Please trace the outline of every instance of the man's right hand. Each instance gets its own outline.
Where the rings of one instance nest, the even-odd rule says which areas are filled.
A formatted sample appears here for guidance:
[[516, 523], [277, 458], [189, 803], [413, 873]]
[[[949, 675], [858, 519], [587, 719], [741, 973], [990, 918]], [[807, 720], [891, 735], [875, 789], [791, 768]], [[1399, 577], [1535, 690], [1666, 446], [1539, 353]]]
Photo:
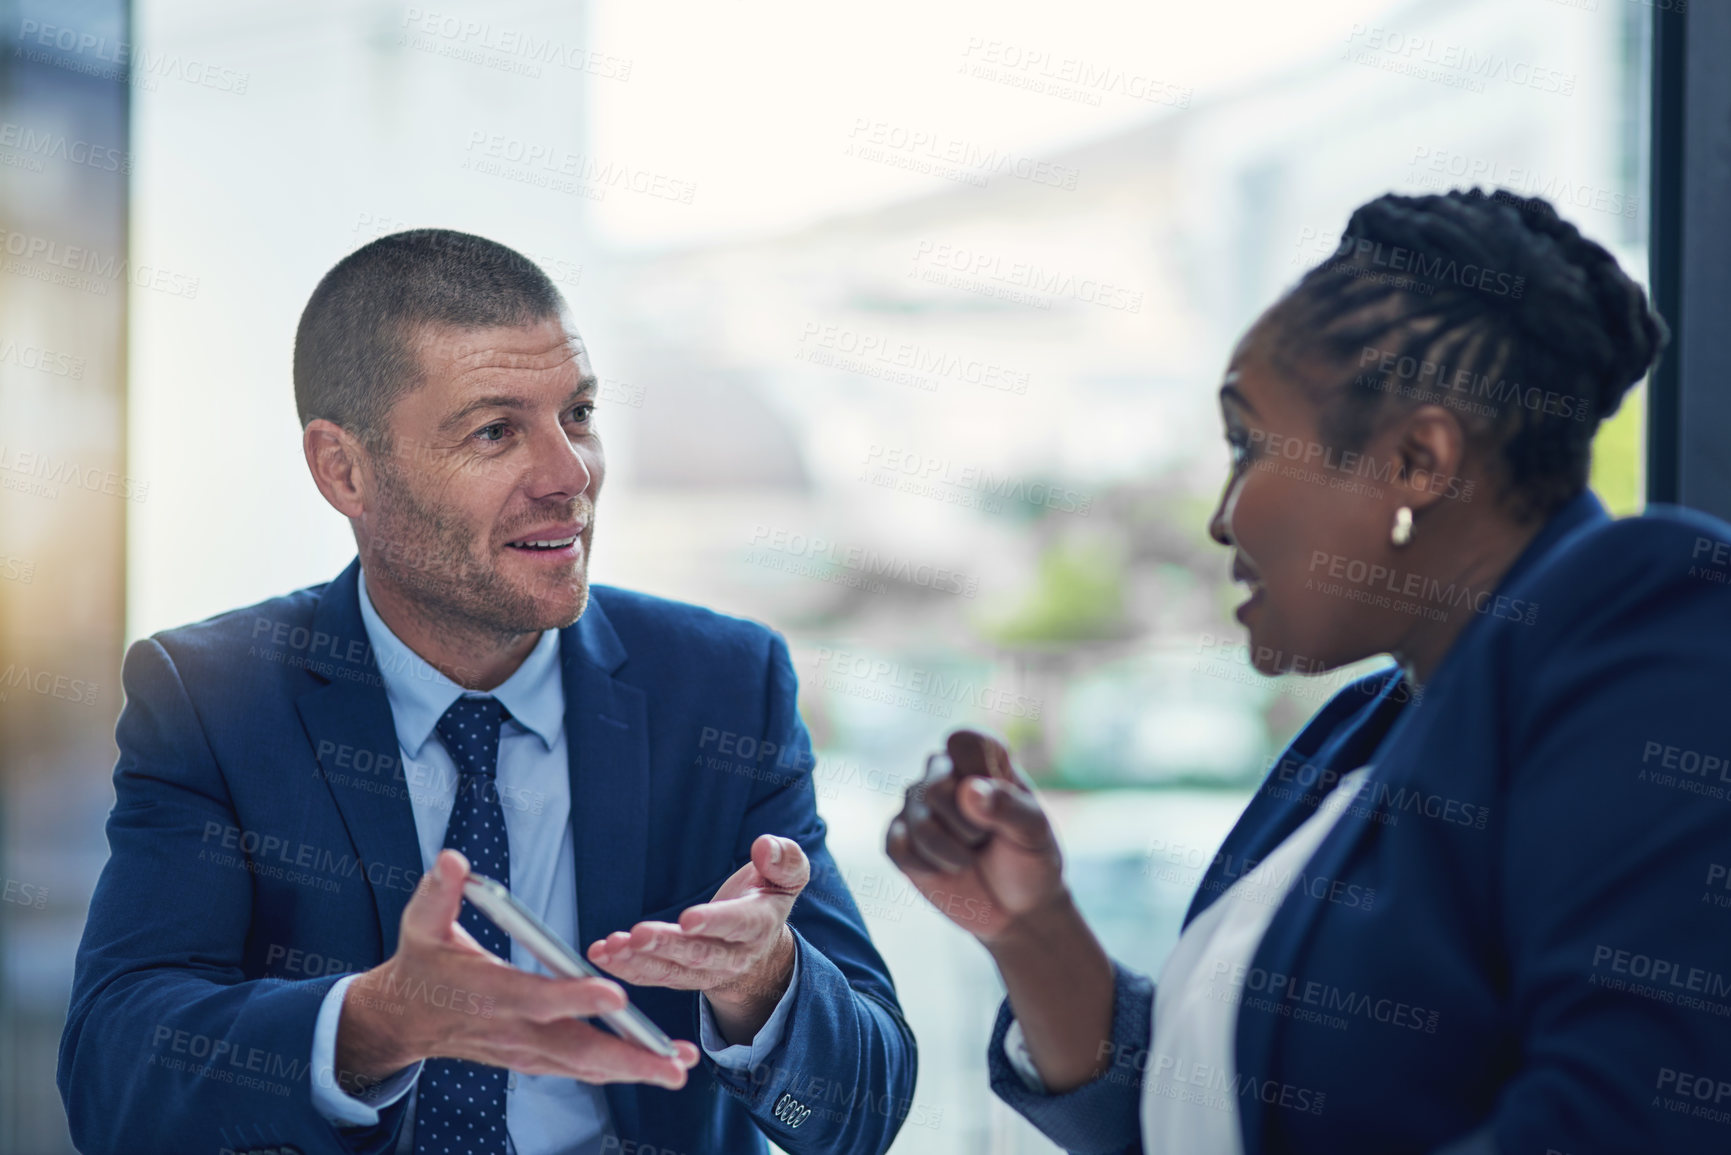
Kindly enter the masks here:
[[584, 1018], [625, 1007], [625, 991], [612, 980], [553, 978], [521, 971], [484, 949], [457, 921], [469, 864], [457, 850], [442, 850], [402, 914], [397, 952], [383, 964], [359, 975], [347, 988], [336, 1037], [336, 1066], [340, 1087], [353, 1094], [427, 1057], [464, 1059], [533, 1075], [556, 1074], [589, 1083], [642, 1082], [677, 1090], [684, 1085], [687, 1070], [698, 1062], [698, 1050], [691, 1042], [677, 1041], [678, 1058], [660, 1056], [590, 1025]]

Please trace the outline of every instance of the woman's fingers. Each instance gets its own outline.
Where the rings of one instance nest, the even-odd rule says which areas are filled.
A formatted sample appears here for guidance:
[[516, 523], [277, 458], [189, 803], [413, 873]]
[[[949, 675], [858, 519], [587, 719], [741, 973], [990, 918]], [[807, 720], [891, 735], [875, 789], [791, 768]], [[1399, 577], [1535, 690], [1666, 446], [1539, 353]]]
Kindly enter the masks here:
[[958, 805], [958, 789], [969, 780], [953, 771], [938, 778], [916, 783], [911, 789], [920, 791], [920, 795], [937, 821], [961, 844], [971, 849], [976, 849], [984, 844], [989, 837], [989, 831], [970, 820]]
[[1006, 781], [1016, 781], [1018, 777], [1011, 763], [1007, 749], [1001, 742], [979, 731], [964, 729], [951, 732], [946, 739], [946, 748], [958, 778], [975, 775]]
[[964, 784], [960, 792], [962, 808], [972, 819], [996, 834], [1003, 835], [1020, 848], [1030, 852], [1045, 852], [1056, 844], [1049, 820], [1035, 796], [1015, 785], [984, 778], [975, 778]]
[[936, 864], [923, 856], [914, 844], [904, 817], [898, 816], [890, 825], [886, 838], [885, 851], [891, 862], [923, 890], [945, 877], [946, 872]]
[[973, 864], [976, 851], [953, 833], [942, 819], [934, 813], [926, 798], [927, 783], [918, 783], [909, 788], [901, 818], [906, 824], [911, 843], [920, 856], [945, 873], [953, 873], [967, 868]]

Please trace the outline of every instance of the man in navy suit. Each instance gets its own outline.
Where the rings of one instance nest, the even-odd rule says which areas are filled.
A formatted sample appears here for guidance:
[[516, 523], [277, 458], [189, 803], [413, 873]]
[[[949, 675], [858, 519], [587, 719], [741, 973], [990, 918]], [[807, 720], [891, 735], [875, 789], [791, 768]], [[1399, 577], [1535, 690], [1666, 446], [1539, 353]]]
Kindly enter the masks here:
[[[587, 567], [604, 462], [593, 419], [597, 382], [556, 289], [535, 265], [506, 247], [457, 232], [418, 230], [379, 239], [341, 261], [316, 288], [296, 333], [295, 386], [308, 465], [324, 498], [351, 522], [360, 557], [333, 581], [138, 642], [127, 655], [108, 861], [90, 905], [61, 1052], [58, 1083], [81, 1152], [636, 1155], [762, 1152], [766, 1135], [789, 1152], [880, 1153], [890, 1145], [910, 1104], [916, 1051], [887, 972], [825, 847], [787, 648], [771, 630], [696, 608], [587, 583]], [[461, 897], [469, 869], [507, 882], [515, 896], [616, 980], [554, 978]], [[627, 997], [676, 1040], [676, 1057], [660, 1057], [585, 1020], [624, 1005]]]

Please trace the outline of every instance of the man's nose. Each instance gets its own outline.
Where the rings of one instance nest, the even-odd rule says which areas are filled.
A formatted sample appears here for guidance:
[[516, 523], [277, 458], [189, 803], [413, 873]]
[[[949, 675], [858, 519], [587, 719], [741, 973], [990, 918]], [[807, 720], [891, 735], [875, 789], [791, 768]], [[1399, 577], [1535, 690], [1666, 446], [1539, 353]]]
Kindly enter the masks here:
[[531, 497], [576, 496], [588, 492], [593, 479], [593, 473], [580, 446], [573, 442], [561, 425], [550, 431], [542, 431], [536, 440], [529, 488]]

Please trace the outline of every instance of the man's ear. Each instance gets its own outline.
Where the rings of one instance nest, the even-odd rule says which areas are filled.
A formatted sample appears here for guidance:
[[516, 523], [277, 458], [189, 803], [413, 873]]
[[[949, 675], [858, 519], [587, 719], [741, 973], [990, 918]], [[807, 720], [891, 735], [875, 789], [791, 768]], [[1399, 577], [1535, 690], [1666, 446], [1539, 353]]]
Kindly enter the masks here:
[[365, 511], [371, 479], [367, 453], [355, 437], [333, 422], [319, 418], [308, 423], [303, 432], [303, 449], [310, 472], [320, 492], [331, 506], [351, 520], [359, 518]]

